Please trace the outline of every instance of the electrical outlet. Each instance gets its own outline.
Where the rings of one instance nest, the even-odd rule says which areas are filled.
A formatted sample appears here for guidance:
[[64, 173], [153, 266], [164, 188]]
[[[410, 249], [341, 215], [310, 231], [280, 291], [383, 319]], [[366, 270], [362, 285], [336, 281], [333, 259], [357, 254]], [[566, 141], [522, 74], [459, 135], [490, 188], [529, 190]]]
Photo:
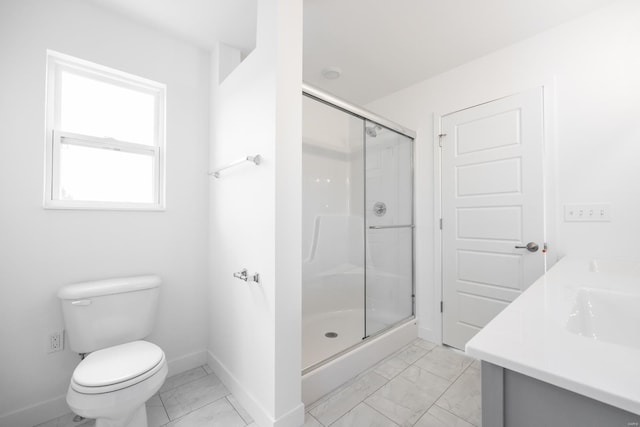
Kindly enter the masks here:
[[49, 336], [48, 341], [48, 353], [58, 352], [63, 350], [64, 346], [64, 330], [52, 332]]
[[566, 222], [611, 222], [611, 204], [572, 204], [570, 205], [565, 205], [564, 218]]

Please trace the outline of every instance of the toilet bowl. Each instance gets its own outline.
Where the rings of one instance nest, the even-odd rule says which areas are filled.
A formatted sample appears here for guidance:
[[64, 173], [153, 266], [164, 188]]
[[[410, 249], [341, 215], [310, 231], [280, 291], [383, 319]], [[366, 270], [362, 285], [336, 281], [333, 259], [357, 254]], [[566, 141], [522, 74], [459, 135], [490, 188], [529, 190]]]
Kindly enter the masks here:
[[96, 419], [96, 427], [147, 427], [145, 402], [159, 390], [167, 376], [167, 363], [163, 352], [157, 345], [144, 341], [135, 341], [93, 352], [87, 356], [75, 369], [67, 394], [67, 402], [74, 413], [87, 418]]
[[67, 393], [67, 403], [75, 414], [96, 420], [96, 427], [147, 427], [146, 408], [145, 404], [161, 387], [167, 375], [167, 363], [164, 353], [160, 347], [143, 339], [149, 335], [152, 329], [155, 317], [161, 280], [158, 276], [137, 276], [80, 283], [64, 286], [58, 293], [62, 308], [70, 349], [84, 356], [73, 373]]

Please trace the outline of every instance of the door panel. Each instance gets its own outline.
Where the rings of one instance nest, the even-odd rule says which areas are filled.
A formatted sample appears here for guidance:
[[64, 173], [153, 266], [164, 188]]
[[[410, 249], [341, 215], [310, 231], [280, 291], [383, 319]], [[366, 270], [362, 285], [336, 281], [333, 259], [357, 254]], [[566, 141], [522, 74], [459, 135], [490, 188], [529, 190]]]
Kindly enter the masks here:
[[521, 184], [520, 180], [521, 172], [521, 162], [519, 158], [480, 163], [459, 167], [456, 169], [457, 177], [457, 196], [459, 197], [511, 193], [517, 193], [521, 191]]
[[443, 342], [463, 350], [465, 343], [544, 272], [544, 255], [541, 250], [534, 253], [514, 247], [536, 242], [542, 249], [544, 242], [542, 157], [543, 153], [543, 131], [542, 88], [508, 97], [453, 113], [442, 117], [442, 215], [443, 219], [442, 242], [443, 270]]
[[522, 277], [521, 270], [522, 268], [520, 255], [465, 250], [458, 250], [458, 278], [462, 281], [471, 282], [493, 286], [518, 290], [522, 288], [521, 277]]

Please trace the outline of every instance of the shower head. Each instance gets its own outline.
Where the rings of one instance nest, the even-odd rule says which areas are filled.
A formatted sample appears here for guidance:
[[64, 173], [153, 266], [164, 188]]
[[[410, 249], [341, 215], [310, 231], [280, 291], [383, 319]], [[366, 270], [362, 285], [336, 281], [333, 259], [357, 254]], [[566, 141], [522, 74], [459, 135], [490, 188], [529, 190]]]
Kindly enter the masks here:
[[372, 125], [374, 126], [365, 127], [365, 132], [367, 136], [372, 137], [376, 137], [378, 132], [382, 130], [382, 127], [378, 125]]

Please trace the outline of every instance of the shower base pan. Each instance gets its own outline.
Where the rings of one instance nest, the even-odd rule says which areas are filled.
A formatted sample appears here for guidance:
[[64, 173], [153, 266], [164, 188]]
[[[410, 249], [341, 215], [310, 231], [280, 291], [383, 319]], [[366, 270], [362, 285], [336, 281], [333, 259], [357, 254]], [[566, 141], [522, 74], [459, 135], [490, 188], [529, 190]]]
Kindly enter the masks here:
[[[302, 380], [302, 400], [305, 405], [309, 405], [328, 393], [377, 363], [417, 338], [417, 323], [415, 318], [411, 318], [379, 334], [343, 351], [320, 365], [314, 368], [303, 371]], [[337, 331], [330, 331], [325, 332], [338, 332], [338, 337], [334, 338], [326, 337], [323, 341], [330, 342], [339, 338], [341, 334]], [[318, 334], [331, 325], [318, 322], [318, 325], [322, 325], [322, 330], [317, 330]], [[320, 345], [318, 345], [318, 351], [323, 351]], [[334, 345], [339, 346], [338, 341]]]

